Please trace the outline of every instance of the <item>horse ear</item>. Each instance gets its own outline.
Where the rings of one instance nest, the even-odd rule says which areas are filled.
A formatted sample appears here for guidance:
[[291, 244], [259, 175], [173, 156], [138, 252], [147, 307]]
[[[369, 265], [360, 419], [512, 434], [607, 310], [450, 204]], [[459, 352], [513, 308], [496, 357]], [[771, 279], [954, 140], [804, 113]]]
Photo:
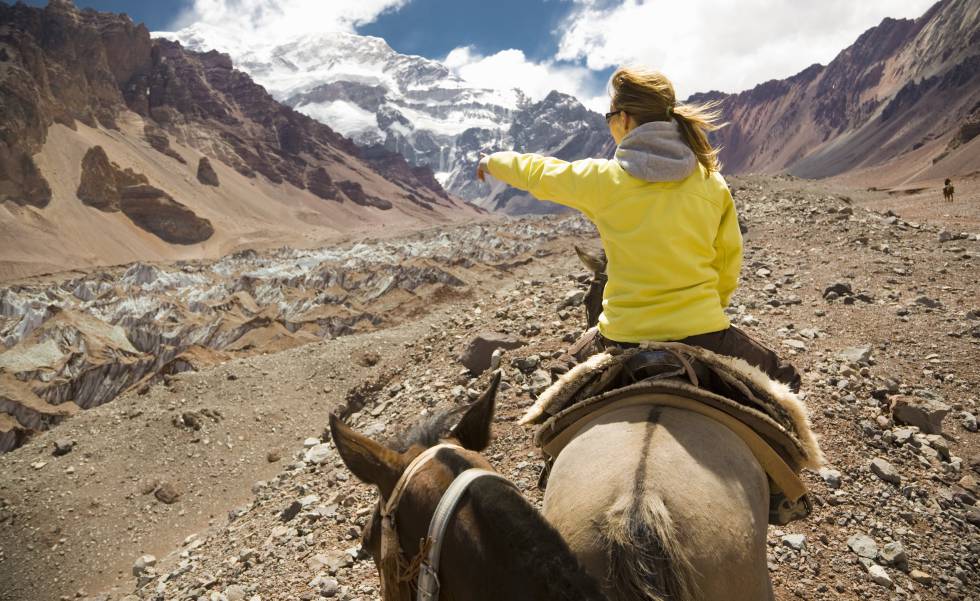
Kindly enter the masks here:
[[486, 448], [490, 442], [491, 428], [494, 413], [496, 393], [501, 379], [501, 373], [498, 369], [494, 374], [488, 388], [479, 399], [470, 406], [457, 425], [453, 428], [452, 435], [467, 449], [479, 452]]
[[576, 245], [575, 244], [574, 248], [580, 260], [587, 269], [595, 274], [599, 274], [604, 273], [606, 267], [605, 263], [606, 263], [604, 252], [594, 256]]
[[335, 414], [330, 414], [330, 428], [333, 441], [344, 463], [356, 477], [367, 483], [378, 486], [383, 497], [387, 498], [395, 487], [403, 467], [400, 455], [384, 446], [363, 435], [356, 432], [341, 421]]

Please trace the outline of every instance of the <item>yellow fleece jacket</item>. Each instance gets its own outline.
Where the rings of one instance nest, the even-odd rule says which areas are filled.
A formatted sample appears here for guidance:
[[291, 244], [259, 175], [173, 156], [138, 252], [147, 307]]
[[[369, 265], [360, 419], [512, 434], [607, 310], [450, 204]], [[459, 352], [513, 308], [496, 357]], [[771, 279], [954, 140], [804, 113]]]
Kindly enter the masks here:
[[493, 177], [526, 191], [538, 199], [552, 201], [581, 211], [597, 226], [608, 260], [607, 279], [599, 325], [600, 333], [613, 341], [627, 342], [679, 340], [689, 336], [722, 330], [731, 325], [724, 311], [737, 285], [742, 256], [742, 239], [731, 194], [721, 174], [708, 172], [700, 165], [684, 180], [665, 182], [648, 182], [629, 175], [616, 160], [590, 159], [568, 162], [535, 154], [521, 154], [509, 151], [493, 153], [487, 160], [487, 169]]

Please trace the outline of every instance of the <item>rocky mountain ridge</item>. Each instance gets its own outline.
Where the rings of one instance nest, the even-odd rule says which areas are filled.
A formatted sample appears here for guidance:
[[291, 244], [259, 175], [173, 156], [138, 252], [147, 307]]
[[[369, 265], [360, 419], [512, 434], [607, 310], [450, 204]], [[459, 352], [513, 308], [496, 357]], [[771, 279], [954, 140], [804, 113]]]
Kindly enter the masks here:
[[975, 140], [980, 125], [980, 6], [968, 0], [940, 0], [918, 19], [887, 19], [867, 31], [826, 66], [816, 64], [791, 77], [762, 83], [750, 90], [731, 95], [714, 92], [693, 95], [688, 101], [719, 100], [728, 126], [714, 133], [714, 141], [722, 146], [721, 158], [728, 172], [776, 173], [786, 171], [802, 177], [820, 178], [847, 174], [886, 186], [974, 173], [980, 169], [980, 148]]
[[614, 146], [600, 114], [589, 110], [573, 97], [556, 91], [534, 102], [520, 90], [501, 91], [477, 88], [458, 78], [442, 63], [421, 57], [398, 54], [380, 38], [340, 32], [305, 36], [277, 47], [245, 46], [227, 37], [220, 29], [200, 23], [176, 32], [157, 32], [153, 35], [177, 40], [187, 47], [200, 50], [218, 49], [229, 53], [236, 64], [286, 104], [334, 128], [376, 153], [382, 148], [402, 156], [412, 165], [431, 168], [448, 191], [486, 208], [513, 213], [541, 213], [562, 210], [554, 204], [534, 202], [527, 194], [477, 182], [473, 173], [480, 151], [511, 149], [542, 153], [570, 160], [592, 156], [610, 156]]
[[[144, 167], [135, 170], [150, 188], [125, 190], [123, 212], [140, 203], [144, 220], [162, 223], [186, 214], [190, 223], [210, 221], [216, 232], [215, 247], [238, 235], [236, 219], [253, 211], [237, 188], [284, 187], [276, 196], [303, 199], [279, 211], [304, 222], [331, 222], [340, 230], [353, 219], [365, 224], [401, 221], [426, 223], [476, 215], [479, 211], [446, 193], [426, 169], [411, 167], [395, 153], [362, 154], [362, 148], [332, 129], [276, 101], [245, 74], [235, 70], [226, 54], [190, 52], [171, 40], [151, 39], [148, 30], [125, 16], [79, 9], [69, 0], [53, 0], [44, 9], [0, 2], [0, 197], [15, 236], [43, 235], [66, 226], [58, 211], [80, 213], [73, 205], [79, 184], [54, 163], [81, 161], [80, 155], [98, 144], [110, 162], [139, 161], [152, 148], [155, 176], [148, 177]], [[86, 185], [89, 207], [118, 205], [107, 169], [92, 171], [93, 163], [80, 168], [107, 185]], [[234, 174], [227, 183], [204, 174], [211, 184], [195, 181], [193, 168], [204, 158], [224, 165]], [[118, 231], [116, 220], [86, 215], [106, 231]], [[257, 219], [252, 232], [274, 227], [275, 220]], [[222, 196], [224, 206], [204, 201], [208, 194]], [[49, 144], [53, 131], [72, 143]], [[210, 239], [199, 232], [186, 238], [196, 244]], [[137, 226], [155, 236], [161, 227]], [[92, 200], [92, 192], [108, 194], [107, 198]], [[160, 240], [171, 244], [176, 236], [163, 235]]]

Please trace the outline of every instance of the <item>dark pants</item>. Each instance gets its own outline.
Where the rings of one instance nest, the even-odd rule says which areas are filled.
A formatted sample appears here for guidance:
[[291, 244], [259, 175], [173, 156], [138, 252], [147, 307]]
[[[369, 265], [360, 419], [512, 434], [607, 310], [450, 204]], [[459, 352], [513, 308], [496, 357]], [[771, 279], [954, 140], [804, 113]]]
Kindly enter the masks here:
[[[684, 344], [701, 347], [719, 354], [741, 358], [755, 366], [775, 380], [785, 383], [795, 392], [799, 391], [801, 383], [800, 373], [793, 365], [780, 359], [776, 352], [737, 327], [731, 326], [724, 330], [696, 335], [677, 341]], [[603, 350], [615, 346], [622, 348], [632, 348], [639, 345], [634, 343], [625, 343], [610, 340], [596, 333], [596, 346]]]

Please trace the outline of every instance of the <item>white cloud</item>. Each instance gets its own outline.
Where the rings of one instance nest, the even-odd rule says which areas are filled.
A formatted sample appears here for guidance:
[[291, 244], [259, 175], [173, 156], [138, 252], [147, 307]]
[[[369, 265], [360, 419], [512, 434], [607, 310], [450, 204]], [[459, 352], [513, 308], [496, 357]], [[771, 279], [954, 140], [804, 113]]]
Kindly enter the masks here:
[[457, 47], [449, 53], [442, 62], [457, 75], [471, 84], [480, 87], [501, 90], [520, 89], [534, 100], [538, 100], [555, 90], [576, 96], [594, 110], [605, 111], [608, 104], [608, 97], [604, 95], [593, 99], [588, 91], [593, 88], [594, 74], [585, 67], [573, 65], [562, 65], [551, 61], [537, 62], [528, 59], [521, 50], [515, 49], [504, 50], [488, 56], [481, 55], [469, 47]]
[[867, 29], [879, 23], [885, 17], [916, 18], [936, 0], [861, 0], [825, 0], [821, 2], [801, 2], [794, 0], [690, 0], [686, 2], [627, 0], [615, 6], [595, 0], [575, 0], [576, 7], [556, 32], [560, 38], [557, 60], [584, 61], [589, 68], [598, 70], [625, 64], [638, 64], [661, 70], [674, 82], [678, 98], [684, 99], [692, 93], [713, 90], [738, 92], [770, 79], [788, 77], [817, 62], [826, 64]]
[[192, 25], [200, 25], [221, 30], [229, 39], [243, 45], [251, 44], [265, 46], [286, 42], [302, 35], [334, 31], [353, 33], [356, 26], [372, 22], [384, 12], [398, 9], [410, 0], [193, 0], [190, 6], [175, 21], [172, 29], [177, 30]]

